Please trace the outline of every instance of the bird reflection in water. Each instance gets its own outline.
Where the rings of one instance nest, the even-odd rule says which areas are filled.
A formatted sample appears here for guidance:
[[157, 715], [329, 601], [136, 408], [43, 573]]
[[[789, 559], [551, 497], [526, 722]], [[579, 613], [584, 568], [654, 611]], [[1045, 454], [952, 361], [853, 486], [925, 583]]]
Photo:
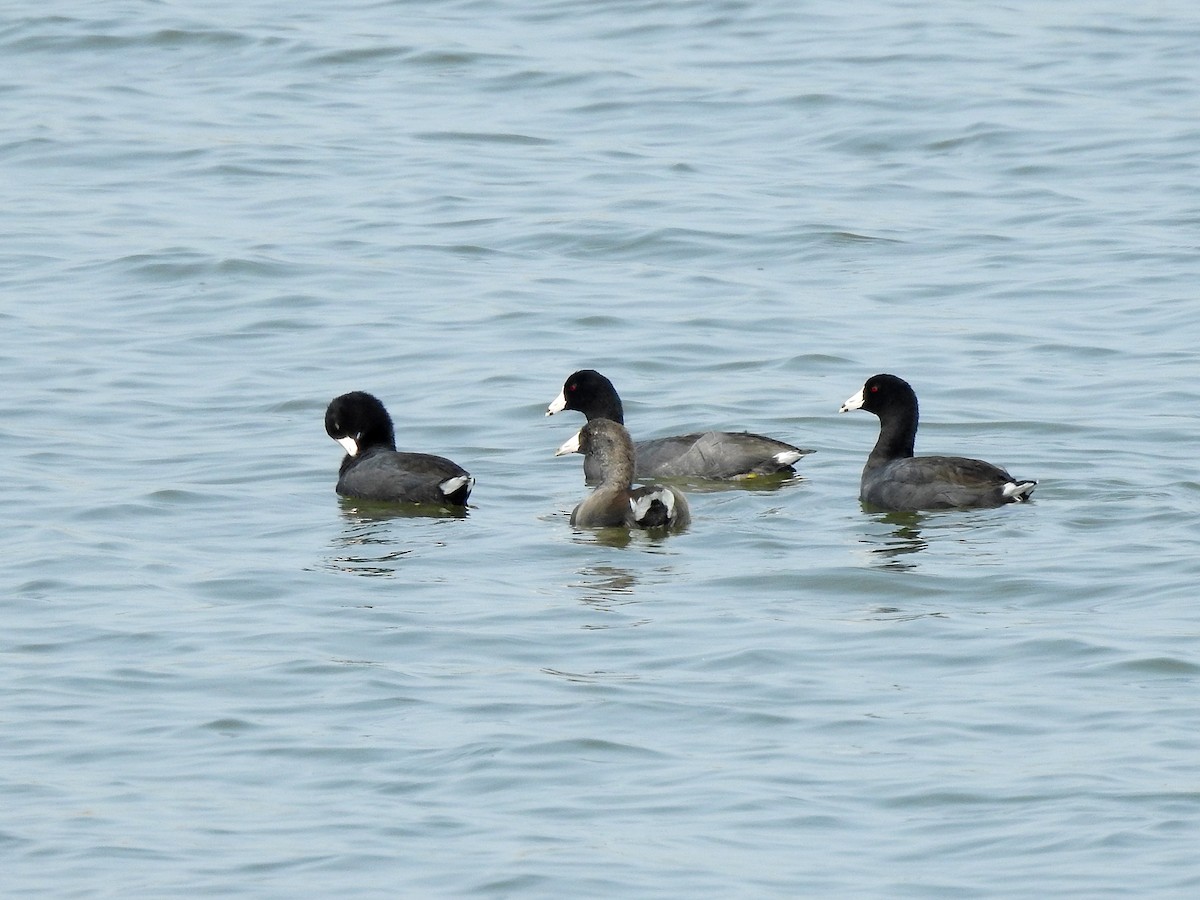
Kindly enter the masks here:
[[394, 577], [397, 573], [397, 567], [403, 559], [413, 553], [413, 547], [401, 547], [389, 525], [399, 519], [417, 519], [432, 520], [431, 527], [438, 527], [443, 524], [441, 520], [463, 519], [468, 515], [465, 508], [441, 507], [428, 505], [371, 503], [343, 498], [340, 502], [343, 524], [342, 532], [333, 541], [332, 551], [326, 567], [354, 575], [372, 577]]
[[[570, 588], [582, 591], [578, 601], [590, 610], [608, 614], [621, 613], [621, 607], [640, 602], [635, 593], [639, 580], [633, 573], [621, 567], [601, 564], [582, 568], [578, 573], [581, 580], [571, 583]], [[639, 680], [638, 674], [601, 670], [586, 672], [569, 671], [546, 667], [543, 672], [569, 681], [583, 683], [596, 683]], [[649, 618], [630, 619], [620, 617], [603, 622], [591, 621], [580, 626], [584, 630], [600, 630], [625, 627], [635, 627], [649, 623]]]
[[922, 537], [920, 526], [926, 517], [919, 513], [911, 512], [890, 512], [878, 516], [876, 520], [890, 527], [890, 531], [885, 535], [868, 534], [863, 537], [863, 544], [881, 544], [869, 550], [873, 562], [881, 567], [903, 571], [915, 569], [918, 561], [904, 558], [926, 549], [929, 541]]
[[664, 528], [641, 529], [617, 526], [581, 529], [576, 529], [570, 537], [575, 544], [596, 545], [618, 549], [624, 549], [633, 544], [639, 549], [643, 549], [651, 553], [665, 553], [667, 544], [673, 535], [683, 533], [682, 529], [673, 533]]
[[[622, 608], [641, 602], [637, 595], [638, 577], [625, 568], [609, 565], [585, 566], [579, 572], [580, 580], [572, 583], [570, 587], [580, 592], [579, 602], [591, 610], [608, 614], [621, 612]], [[622, 619], [607, 619], [602, 622], [589, 621], [580, 627], [585, 630], [598, 630], [619, 627], [637, 627], [650, 621], [646, 618]]]

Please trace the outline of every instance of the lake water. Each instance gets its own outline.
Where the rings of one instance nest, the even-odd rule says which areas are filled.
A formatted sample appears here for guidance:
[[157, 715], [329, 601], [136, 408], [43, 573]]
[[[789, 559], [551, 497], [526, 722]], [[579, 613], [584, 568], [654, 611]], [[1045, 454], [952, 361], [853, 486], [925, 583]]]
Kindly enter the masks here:
[[[1194, 3], [1036, 3], [557, 2], [125, 3], [8, 4], [0, 31], [0, 297], [4, 481], [0, 821], [4, 894], [15, 897], [1195, 897], [1200, 890], [1200, 476], [1200, 302], [1200, 15]], [[582, 418], [542, 415], [569, 372], [587, 365], [614, 379], [636, 437], [700, 427], [748, 428], [816, 449], [791, 481], [758, 489], [692, 490], [693, 526], [666, 539], [573, 532], [566, 517], [584, 493], [579, 457], [552, 458]], [[1033, 504], [903, 517], [864, 511], [856, 500], [860, 469], [878, 430], [870, 414], [837, 415], [840, 403], [881, 370], [907, 377], [923, 400], [918, 451], [976, 454], [1040, 482]], [[333, 491], [341, 451], [322, 431], [324, 405], [353, 388], [376, 392], [394, 413], [401, 447], [449, 455], [478, 478], [466, 517], [404, 517], [338, 500]]]

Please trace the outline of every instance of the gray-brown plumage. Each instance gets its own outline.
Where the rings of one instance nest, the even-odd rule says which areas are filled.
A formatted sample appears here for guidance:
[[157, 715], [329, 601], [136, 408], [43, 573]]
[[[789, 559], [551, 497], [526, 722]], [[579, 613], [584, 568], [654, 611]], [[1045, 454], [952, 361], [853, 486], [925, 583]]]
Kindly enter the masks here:
[[591, 494], [575, 507], [571, 516], [571, 524], [578, 527], [622, 526], [644, 528], [682, 528], [690, 522], [690, 510], [683, 494], [669, 485], [632, 487], [634, 472], [634, 447], [627, 431], [622, 425], [607, 419], [598, 418], [590, 421], [573, 437], [562, 445], [555, 454], [580, 453], [597, 468], [600, 483]]

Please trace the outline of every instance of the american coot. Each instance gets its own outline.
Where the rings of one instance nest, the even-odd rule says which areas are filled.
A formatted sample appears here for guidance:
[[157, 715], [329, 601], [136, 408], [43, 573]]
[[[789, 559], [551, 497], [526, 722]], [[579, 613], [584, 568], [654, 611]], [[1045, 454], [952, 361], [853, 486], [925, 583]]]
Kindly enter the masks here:
[[460, 466], [440, 456], [396, 451], [392, 420], [381, 401], [369, 393], [356, 391], [338, 396], [328, 406], [325, 417], [325, 427], [328, 434], [346, 449], [347, 454], [341, 463], [336, 491], [343, 496], [368, 500], [465, 506], [475, 479]]
[[[636, 463], [635, 478], [677, 478], [736, 479], [764, 475], [793, 473], [792, 464], [810, 451], [758, 434], [706, 431], [635, 442]], [[604, 418], [624, 425], [622, 402], [609, 379], [594, 370], [579, 370], [567, 379], [559, 396], [549, 405], [546, 416], [567, 409], [579, 411], [589, 420]], [[600, 478], [599, 468], [591, 458], [585, 458], [584, 468], [586, 483], [596, 483]]]
[[580, 431], [557, 450], [556, 456], [572, 453], [583, 453], [586, 461], [594, 463], [600, 474], [600, 485], [572, 511], [571, 524], [580, 527], [622, 526], [648, 528], [674, 528], [686, 526], [690, 520], [690, 512], [684, 494], [667, 485], [632, 488], [634, 473], [634, 445], [626, 429], [617, 422], [597, 417], [588, 422]]
[[862, 409], [876, 414], [880, 421], [880, 435], [864, 467], [861, 480], [860, 499], [863, 503], [888, 510], [909, 510], [987, 507], [1028, 500], [1037, 482], [1032, 480], [1018, 481], [1003, 469], [978, 459], [938, 456], [914, 456], [914, 444], [918, 423], [918, 404], [916, 394], [908, 383], [894, 375], [878, 374], [867, 380], [861, 390], [842, 405], [841, 412]]

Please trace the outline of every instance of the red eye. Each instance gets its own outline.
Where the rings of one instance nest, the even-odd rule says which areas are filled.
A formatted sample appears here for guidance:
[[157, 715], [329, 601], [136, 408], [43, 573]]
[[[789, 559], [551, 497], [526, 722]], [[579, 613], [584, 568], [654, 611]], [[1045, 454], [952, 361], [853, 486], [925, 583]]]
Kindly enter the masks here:
[[871, 386], [870, 391], [872, 393], [877, 393], [879, 389], [877, 385], [875, 386]]
[[577, 386], [573, 384], [568, 386], [568, 390], [572, 392], [576, 390]]

